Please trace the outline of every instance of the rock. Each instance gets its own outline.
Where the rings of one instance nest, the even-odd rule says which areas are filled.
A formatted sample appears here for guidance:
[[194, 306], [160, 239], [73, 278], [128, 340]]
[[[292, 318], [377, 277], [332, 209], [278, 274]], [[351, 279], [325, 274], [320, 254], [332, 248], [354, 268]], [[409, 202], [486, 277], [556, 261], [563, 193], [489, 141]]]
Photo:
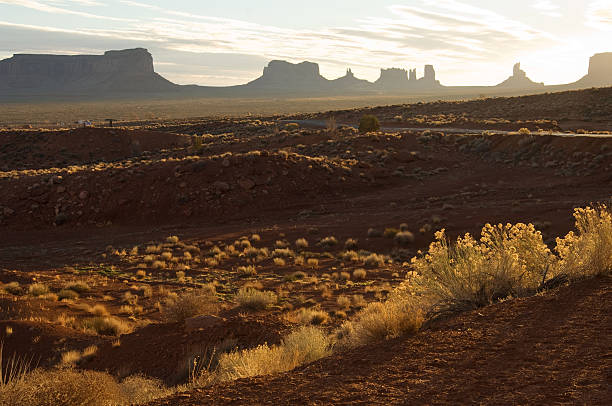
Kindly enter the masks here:
[[9, 216], [14, 214], [15, 213], [14, 210], [11, 209], [7, 207], [6, 206], [3, 210], [4, 217], [5, 216]]
[[79, 194], [79, 198], [82, 200], [84, 200], [88, 198], [89, 194], [87, 191], [81, 191]]
[[238, 181], [239, 186], [245, 190], [249, 190], [255, 187], [255, 182], [249, 179], [242, 179]]
[[205, 329], [209, 329], [217, 326], [221, 324], [226, 321], [225, 319], [217, 316], [211, 315], [201, 315], [199, 316], [192, 317], [185, 320], [185, 328], [186, 332], [191, 332], [196, 330]]
[[58, 213], [55, 218], [55, 224], [59, 226], [60, 225], [64, 224], [69, 221], [69, 217], [66, 213], [62, 212], [60, 213]]
[[151, 54], [146, 49], [138, 48], [116, 51], [108, 51], [101, 55], [51, 55], [17, 54], [10, 58], [0, 61], [0, 83], [9, 83], [11, 87], [26, 94], [30, 93], [59, 91], [63, 92], [76, 91], [85, 89], [98, 95], [109, 92], [124, 91], [154, 91], [175, 89], [175, 85], [155, 73]]
[[230, 190], [230, 186], [228, 183], [220, 181], [217, 181], [213, 183], [213, 187], [218, 190], [224, 192], [226, 192]]
[[230, 166], [230, 162], [226, 157], [222, 162], [222, 166], [224, 167], [228, 167]]

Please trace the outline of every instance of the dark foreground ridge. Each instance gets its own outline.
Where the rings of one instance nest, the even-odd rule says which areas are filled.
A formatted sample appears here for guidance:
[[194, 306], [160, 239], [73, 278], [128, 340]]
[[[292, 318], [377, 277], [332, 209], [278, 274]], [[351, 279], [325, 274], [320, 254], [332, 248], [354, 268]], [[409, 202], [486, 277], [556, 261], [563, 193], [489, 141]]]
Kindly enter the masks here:
[[373, 83], [355, 77], [349, 68], [345, 76], [334, 80], [329, 80], [321, 75], [318, 64], [309, 62], [294, 64], [284, 61], [272, 61], [264, 69], [262, 76], [244, 85], [226, 87], [186, 86], [177, 85], [155, 73], [151, 54], [144, 48], [117, 51], [108, 51], [101, 55], [39, 55], [17, 54], [10, 58], [0, 61], [0, 101], [20, 101], [77, 98], [87, 99], [160, 97], [165, 98], [200, 97], [256, 97], [279, 96], [305, 97], [312, 96], [326, 97], [342, 95], [426, 95], [455, 96], [480, 94], [493, 95], [516, 95], [538, 92], [567, 90], [612, 85], [612, 53], [597, 54], [591, 58], [588, 74], [575, 83], [556, 86], [545, 86], [530, 80], [519, 64], [515, 65], [513, 75], [497, 86], [444, 86], [437, 78], [433, 65], [425, 65], [423, 78], [417, 78], [416, 69], [381, 69], [380, 78]]

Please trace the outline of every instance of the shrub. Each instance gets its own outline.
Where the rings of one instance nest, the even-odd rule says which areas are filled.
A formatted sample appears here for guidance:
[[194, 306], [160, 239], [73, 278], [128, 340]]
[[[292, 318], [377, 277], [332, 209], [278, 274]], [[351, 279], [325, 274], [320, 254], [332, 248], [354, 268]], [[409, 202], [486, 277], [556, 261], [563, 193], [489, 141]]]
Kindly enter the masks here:
[[365, 279], [367, 275], [367, 271], [364, 269], [357, 269], [353, 271], [353, 278], [356, 280], [361, 280]]
[[83, 320], [82, 325], [85, 330], [91, 331], [101, 335], [117, 336], [131, 332], [131, 328], [128, 323], [124, 322], [123, 320], [112, 317], [105, 317], [99, 316]]
[[373, 253], [369, 255], [364, 259], [364, 264], [367, 266], [372, 268], [385, 266], [384, 265], [385, 263], [385, 259], [383, 255], [379, 255], [374, 253]]
[[165, 319], [170, 322], [183, 322], [188, 318], [204, 314], [215, 314], [218, 309], [215, 292], [208, 289], [200, 289], [185, 293], [179, 296], [172, 298], [168, 298], [162, 308], [162, 314]]
[[394, 239], [398, 244], [403, 245], [407, 245], [413, 243], [415, 240], [414, 234], [412, 232], [408, 231], [400, 231], [395, 235]]
[[377, 131], [380, 129], [380, 125], [379, 121], [376, 116], [372, 115], [364, 115], [361, 119], [359, 125], [359, 132], [364, 133]]
[[291, 333], [283, 339], [279, 346], [270, 346], [266, 344], [250, 349], [220, 355], [218, 367], [215, 373], [217, 381], [229, 381], [249, 377], [287, 371], [291, 370], [300, 365], [320, 359], [331, 354], [330, 341], [324, 332], [315, 327], [305, 326]]
[[57, 295], [59, 300], [62, 300], [66, 299], [70, 300], [74, 300], [79, 298], [79, 294], [76, 292], [72, 290], [68, 289], [61, 289], [63, 290], [59, 291]]
[[522, 296], [534, 292], [543, 280], [554, 259], [548, 247], [543, 243], [541, 233], [531, 224], [527, 225], [520, 223], [516, 225], [502, 225], [492, 226], [488, 224], [482, 229], [480, 242], [468, 235], [458, 238], [455, 244], [449, 245], [443, 229], [435, 234], [436, 240], [430, 244], [428, 253], [423, 257], [411, 259], [417, 275], [413, 281], [415, 286], [435, 301], [441, 311], [469, 309], [476, 308], [510, 296]]
[[574, 212], [576, 232], [571, 232], [562, 239], [558, 237], [556, 250], [561, 258], [556, 271], [569, 274], [573, 278], [578, 278], [586, 276], [601, 275], [612, 271], [612, 212], [607, 206], [603, 205], [597, 207], [577, 208]]
[[303, 250], [307, 248], [308, 248], [309, 244], [308, 241], [304, 238], [300, 238], [296, 240], [295, 244], [298, 250]]
[[28, 290], [29, 294], [35, 297], [36, 297], [49, 293], [49, 289], [45, 284], [39, 283], [34, 283], [29, 286]]
[[373, 238], [381, 237], [383, 234], [380, 230], [373, 228], [369, 228], [367, 233], [368, 237]]
[[282, 258], [278, 257], [273, 259], [273, 263], [278, 266], [284, 266], [286, 265], [286, 261]]
[[340, 255], [343, 261], [350, 262], [355, 262], [360, 260], [360, 256], [359, 255], [356, 251], [349, 250], [344, 252]]
[[272, 255], [273, 258], [290, 258], [294, 256], [295, 254], [291, 249], [287, 248], [277, 248], [273, 250]]
[[344, 246], [346, 250], [354, 250], [358, 248], [358, 239], [348, 238], [345, 242]]
[[383, 234], [385, 238], [394, 238], [399, 232], [399, 230], [395, 228], [386, 228]]
[[333, 236], [327, 236], [320, 240], [317, 244], [319, 246], [325, 249], [328, 249], [338, 244], [338, 240]]
[[23, 290], [19, 283], [20, 282], [14, 281], [2, 285], [2, 290], [13, 295], [21, 295], [23, 292]]
[[296, 317], [299, 323], [306, 324], [319, 325], [327, 323], [329, 319], [329, 314], [322, 310], [301, 308], [296, 314]]
[[264, 309], [271, 305], [276, 303], [278, 299], [277, 295], [273, 292], [269, 291], [262, 291], [255, 289], [251, 287], [247, 287], [239, 290], [235, 298], [241, 307], [257, 310]]
[[338, 336], [338, 343], [339, 347], [344, 347], [351, 348], [373, 342], [397, 337], [404, 334], [412, 334], [418, 331], [424, 320], [423, 311], [412, 297], [402, 297], [397, 295], [384, 302], [373, 302], [357, 313], [354, 321], [345, 322], [342, 328], [337, 332]]
[[106, 373], [93, 371], [79, 371], [71, 369], [61, 369], [49, 370], [37, 369], [31, 372], [23, 374], [17, 378], [0, 383], [0, 404], [16, 406], [65, 406], [80, 405], [97, 406], [120, 405], [137, 405], [146, 403], [159, 398], [169, 396], [173, 391], [162, 386], [159, 381], [138, 376], [126, 378], [122, 383], [118, 383], [112, 376]]
[[530, 135], [531, 133], [531, 131], [527, 128], [521, 128], [518, 130], [518, 134], [523, 135]]
[[80, 294], [84, 293], [90, 290], [90, 288], [88, 284], [84, 282], [80, 281], [74, 281], [76, 282], [71, 282], [67, 284], [64, 288], [67, 289], [74, 291]]
[[257, 274], [257, 273], [256, 269], [254, 265], [250, 265], [246, 266], [240, 266], [237, 268], [237, 272], [242, 276], [253, 276]]
[[319, 266], [319, 262], [318, 259], [314, 258], [309, 258], [307, 261], [307, 265], [313, 269], [318, 267]]

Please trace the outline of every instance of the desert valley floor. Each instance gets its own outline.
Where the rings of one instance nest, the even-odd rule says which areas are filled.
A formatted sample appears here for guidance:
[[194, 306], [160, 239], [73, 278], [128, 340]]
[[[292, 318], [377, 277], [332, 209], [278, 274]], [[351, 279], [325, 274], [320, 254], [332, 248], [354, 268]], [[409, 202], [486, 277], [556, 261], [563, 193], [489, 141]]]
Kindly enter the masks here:
[[[533, 223], [549, 247], [574, 228], [573, 208], [611, 202], [612, 192], [612, 88], [523, 97], [404, 105], [285, 116], [193, 119], [120, 123], [114, 127], [49, 129], [9, 127], [0, 131], [0, 335], [4, 365], [13, 356], [38, 367], [107, 372], [117, 380], [136, 375], [155, 379], [160, 388], [188, 384], [197, 364], [211, 353], [278, 344], [301, 324], [315, 324], [330, 334], [372, 302], [384, 301], [411, 273], [411, 258], [426, 250], [441, 228], [452, 241], [466, 232], [478, 237], [485, 223]], [[513, 298], [425, 323], [418, 332], [342, 351], [282, 373], [188, 387], [151, 402], [158, 405], [237, 404], [608, 404], [612, 399], [612, 278], [605, 275], [557, 286], [531, 297]], [[171, 302], [201, 288], [211, 292], [211, 317], [184, 317], [169, 312]], [[262, 307], [246, 305], [237, 298], [247, 290], [269, 293], [270, 303]], [[382, 131], [361, 133], [355, 128], [363, 114], [374, 114], [381, 121]]]

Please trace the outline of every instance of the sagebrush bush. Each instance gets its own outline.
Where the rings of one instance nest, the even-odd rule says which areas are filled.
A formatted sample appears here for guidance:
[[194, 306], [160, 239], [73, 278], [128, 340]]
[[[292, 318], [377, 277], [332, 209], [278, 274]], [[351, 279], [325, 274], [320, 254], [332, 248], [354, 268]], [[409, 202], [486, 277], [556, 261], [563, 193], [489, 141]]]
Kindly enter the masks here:
[[377, 117], [373, 115], [364, 115], [360, 120], [359, 127], [359, 131], [362, 133], [372, 132], [377, 131], [380, 129], [380, 125], [379, 121]]
[[416, 275], [410, 282], [419, 292], [432, 298], [438, 305], [442, 311], [476, 308], [510, 296], [524, 296], [535, 292], [554, 262], [554, 257], [542, 240], [541, 233], [531, 224], [527, 225], [521, 223], [493, 226], [488, 224], [482, 229], [480, 242], [468, 234], [458, 238], [456, 244], [449, 244], [443, 229], [435, 234], [436, 240], [430, 244], [428, 253], [424, 256], [411, 259]]
[[409, 231], [399, 231], [394, 237], [395, 242], [396, 242], [401, 245], [408, 245], [414, 242], [415, 238], [413, 233]]
[[595, 207], [577, 208], [574, 213], [576, 232], [570, 232], [563, 238], [558, 238], [556, 250], [559, 254], [560, 260], [555, 272], [567, 274], [574, 279], [587, 276], [600, 275], [612, 272], [612, 212], [606, 205]]
[[208, 289], [200, 289], [184, 293], [167, 299], [162, 307], [162, 314], [165, 320], [172, 322], [183, 322], [188, 318], [205, 314], [216, 314], [218, 307], [217, 298], [214, 289], [206, 288]]

